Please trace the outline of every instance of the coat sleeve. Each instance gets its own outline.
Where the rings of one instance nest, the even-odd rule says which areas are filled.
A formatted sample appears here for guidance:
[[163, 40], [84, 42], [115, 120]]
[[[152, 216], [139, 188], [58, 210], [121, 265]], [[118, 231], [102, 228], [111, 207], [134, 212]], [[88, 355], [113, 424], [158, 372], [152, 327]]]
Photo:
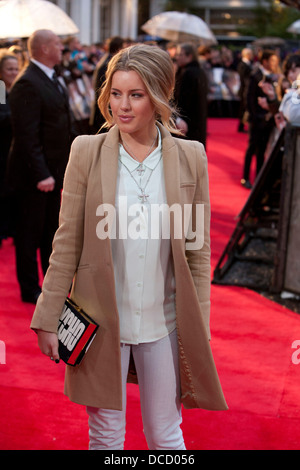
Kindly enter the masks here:
[[211, 215], [209, 191], [209, 183], [206, 153], [202, 144], [194, 142], [196, 154], [196, 160], [197, 174], [196, 187], [192, 210], [193, 231], [196, 232], [198, 239], [195, 248], [187, 249], [194, 244], [187, 243], [186, 257], [196, 289], [201, 311], [209, 340], [211, 336], [210, 331], [210, 304], [211, 268], [210, 230], [210, 219]]
[[82, 249], [84, 232], [84, 221], [86, 190], [88, 169], [87, 171], [87, 155], [88, 149], [87, 138], [83, 136], [75, 139], [72, 145], [70, 156], [65, 175], [60, 214], [59, 227], [54, 237], [52, 254], [50, 258], [49, 267], [45, 277], [41, 294], [38, 300], [31, 324], [31, 329], [39, 329], [51, 332], [57, 332], [59, 318], [62, 311], [65, 299], [69, 293], [70, 287], [80, 259]]

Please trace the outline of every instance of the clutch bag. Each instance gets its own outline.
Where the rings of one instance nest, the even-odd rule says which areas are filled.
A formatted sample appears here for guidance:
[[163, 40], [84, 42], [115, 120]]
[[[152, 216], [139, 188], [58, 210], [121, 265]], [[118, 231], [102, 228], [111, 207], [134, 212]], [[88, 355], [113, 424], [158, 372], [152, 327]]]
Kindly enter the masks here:
[[59, 356], [67, 365], [74, 366], [79, 365], [91, 344], [95, 336], [99, 326], [98, 324], [69, 298], [66, 298], [63, 310], [59, 320], [58, 332], [59, 350]]

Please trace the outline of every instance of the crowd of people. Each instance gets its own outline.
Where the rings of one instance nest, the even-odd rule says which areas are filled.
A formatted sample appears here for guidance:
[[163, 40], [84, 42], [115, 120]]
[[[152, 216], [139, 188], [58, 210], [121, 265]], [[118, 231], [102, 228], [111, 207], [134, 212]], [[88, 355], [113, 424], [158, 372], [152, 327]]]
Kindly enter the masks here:
[[[206, 148], [206, 125], [210, 100], [217, 96], [238, 98], [240, 107], [237, 132], [249, 132], [249, 145], [246, 153], [242, 186], [251, 189], [250, 168], [252, 157], [256, 157], [258, 174], [263, 164], [266, 147], [276, 123], [281, 129], [285, 121], [298, 122], [299, 106], [295, 109], [295, 83], [300, 71], [299, 54], [290, 54], [282, 63], [276, 51], [263, 50], [256, 58], [251, 49], [245, 48], [238, 59], [226, 48], [197, 48], [191, 44], [148, 44], [134, 43], [119, 37], [110, 38], [104, 46], [83, 47], [76, 37], [69, 38], [63, 43], [51, 30], [38, 30], [30, 36], [25, 53], [16, 46], [2, 51], [0, 58], [0, 78], [5, 84], [6, 97], [0, 108], [1, 160], [0, 239], [14, 237], [17, 274], [22, 300], [36, 305], [31, 328], [36, 331], [41, 351], [54, 362], [59, 362], [57, 324], [65, 299], [69, 295], [100, 324], [101, 333], [97, 336], [81, 366], [66, 368], [66, 392], [72, 401], [86, 405], [89, 418], [90, 449], [124, 449], [126, 417], [126, 381], [139, 382], [144, 429], [149, 449], [186, 449], [181, 428], [181, 403], [190, 408], [227, 409], [209, 345], [210, 285], [210, 214]], [[149, 237], [148, 204], [192, 206], [192, 215], [198, 216], [197, 207], [203, 205], [202, 245], [195, 248], [188, 232], [175, 236], [175, 227], [169, 237]], [[118, 217], [148, 236], [127, 237], [122, 233], [108, 241], [108, 232], [104, 230], [102, 209], [111, 204]], [[124, 196], [135, 207], [139, 201], [139, 214], [124, 213], [122, 203]], [[42, 289], [39, 283], [38, 249], [45, 278]], [[191, 234], [197, 240], [197, 231]]]
[[[276, 125], [282, 129], [287, 118], [297, 125], [299, 118], [299, 107], [294, 107], [295, 85], [300, 69], [300, 54], [292, 53], [282, 60], [278, 51], [269, 50], [255, 51], [249, 47], [234, 53], [227, 47], [196, 47], [190, 43], [180, 44], [165, 42], [157, 44], [167, 51], [172, 60], [176, 79], [173, 97], [173, 103], [179, 112], [176, 119], [176, 126], [187, 139], [199, 141], [206, 147], [206, 127], [210, 104], [224, 99], [238, 101], [238, 132], [248, 132], [249, 144], [246, 152], [241, 183], [246, 189], [251, 189], [250, 170], [252, 159], [256, 157], [256, 176], [263, 165], [266, 148]], [[6, 99], [0, 107], [1, 158], [0, 162], [1, 200], [0, 240], [14, 235], [16, 241], [17, 259], [24, 258], [17, 266], [19, 283], [23, 275], [23, 265], [31, 274], [36, 263], [33, 247], [31, 255], [25, 256], [23, 248], [19, 250], [17, 223], [21, 220], [20, 213], [24, 213], [24, 209], [20, 208], [19, 200], [28, 207], [28, 202], [12, 189], [14, 185], [20, 190], [25, 185], [24, 176], [28, 168], [24, 157], [10, 173], [15, 181], [17, 173], [21, 175], [20, 182], [9, 181], [7, 177], [8, 155], [20, 154], [18, 147], [28, 150], [28, 158], [36, 158], [42, 147], [46, 154], [53, 144], [50, 137], [45, 145], [33, 124], [35, 119], [41, 119], [36, 89], [32, 89], [32, 97], [26, 87], [27, 98], [23, 109], [17, 91], [22, 83], [19, 78], [11, 96], [11, 88], [18, 75], [23, 76], [25, 70], [29, 71], [37, 57], [30, 41], [26, 46], [22, 42], [0, 49], [0, 78], [5, 84]], [[60, 151], [64, 148], [64, 162], [59, 170], [55, 167], [55, 172], [60, 172], [61, 182], [70, 145], [76, 135], [103, 133], [104, 119], [98, 107], [99, 90], [103, 84], [109, 61], [118, 51], [131, 45], [132, 41], [119, 37], [112, 37], [104, 43], [84, 47], [76, 37], [69, 37], [57, 45], [57, 53], [50, 64], [56, 72], [62, 106], [64, 97], [64, 111], [67, 115], [62, 135], [69, 135], [69, 144], [61, 140]], [[28, 180], [43, 181], [52, 177], [52, 172], [44, 168], [40, 175], [34, 175], [30, 165]], [[41, 291], [36, 285], [34, 289], [26, 287], [21, 289], [23, 299], [34, 299]], [[50, 232], [42, 225], [39, 230], [50, 233], [47, 250], [43, 259], [47, 260], [50, 248], [50, 240], [55, 230], [56, 222]], [[32, 230], [20, 237], [20, 245], [24, 246], [24, 240], [33, 239]], [[54, 135], [61, 130], [58, 117], [52, 130]], [[55, 109], [50, 119], [55, 115], [62, 116], [61, 110]], [[59, 205], [57, 195], [56, 208], [56, 219]], [[51, 192], [51, 180], [46, 190]], [[23, 220], [22, 225], [24, 232], [26, 224]], [[44, 93], [45, 83], [40, 85]], [[60, 184], [55, 185], [59, 193]], [[26, 213], [26, 221], [31, 220]], [[45, 272], [48, 265], [45, 260]], [[37, 280], [37, 272], [34, 268], [35, 276]], [[43, 218], [49, 222], [47, 215]]]
[[[256, 156], [256, 175], [253, 180], [257, 177], [263, 165], [268, 147], [272, 145], [278, 131], [281, 132], [287, 121], [294, 125], [300, 125], [300, 116], [298, 102], [298, 93], [299, 83], [297, 79], [300, 73], [300, 53], [290, 53], [282, 62], [276, 52], [272, 50], [263, 50], [259, 55], [257, 63], [254, 63], [248, 60], [248, 73], [245, 80], [246, 84], [244, 99], [244, 110], [247, 117], [249, 139], [244, 162], [243, 176], [240, 183], [247, 189], [251, 189], [253, 182], [250, 181], [250, 170], [252, 158]], [[240, 117], [243, 123], [244, 117]]]

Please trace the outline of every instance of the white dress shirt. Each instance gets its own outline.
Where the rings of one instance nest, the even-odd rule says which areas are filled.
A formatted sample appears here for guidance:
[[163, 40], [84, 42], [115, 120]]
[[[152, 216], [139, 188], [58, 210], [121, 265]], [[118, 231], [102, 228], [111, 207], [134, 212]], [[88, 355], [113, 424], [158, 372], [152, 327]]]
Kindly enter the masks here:
[[52, 80], [53, 76], [53, 75], [55, 72], [53, 68], [50, 68], [44, 64], [32, 58], [31, 57], [31, 62], [32, 62], [36, 65], [47, 75], [50, 80]]
[[[34, 59], [31, 59], [31, 63], [32, 62], [40, 68], [48, 77], [52, 82], [53, 79], [55, 74], [56, 77], [56, 75], [56, 73], [54, 68], [50, 68], [44, 64]], [[58, 76], [57, 79], [59, 83], [59, 84], [62, 88], [62, 89], [61, 93], [66, 87], [64, 83], [64, 81], [62, 77]]]
[[[151, 205], [166, 204], [166, 200], [161, 145], [161, 137], [159, 134], [159, 145], [141, 164], [131, 157], [120, 144], [119, 163], [116, 197], [116, 238], [111, 240], [114, 266], [117, 302], [120, 320], [121, 343], [136, 344], [154, 341], [162, 338], [172, 332], [176, 327], [175, 298], [175, 281], [170, 239], [161, 236], [161, 228], [155, 227], [155, 232], [159, 236], [151, 237]], [[139, 197], [141, 191], [138, 185], [146, 190], [147, 202], [142, 203]], [[122, 225], [121, 219], [126, 222]]]

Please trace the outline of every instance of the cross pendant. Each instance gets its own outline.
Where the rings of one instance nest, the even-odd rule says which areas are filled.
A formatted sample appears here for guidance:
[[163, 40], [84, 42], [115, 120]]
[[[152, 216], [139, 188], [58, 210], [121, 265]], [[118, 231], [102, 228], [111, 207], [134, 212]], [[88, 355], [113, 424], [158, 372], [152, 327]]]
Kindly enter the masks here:
[[137, 169], [137, 173], [138, 172], [140, 177], [141, 177], [145, 170], [146, 169], [144, 169], [142, 164], [140, 164]]
[[142, 195], [141, 193], [138, 197], [141, 202], [144, 203], [148, 202], [147, 197], [148, 199], [149, 195], [146, 195], [144, 191], [142, 191]]

